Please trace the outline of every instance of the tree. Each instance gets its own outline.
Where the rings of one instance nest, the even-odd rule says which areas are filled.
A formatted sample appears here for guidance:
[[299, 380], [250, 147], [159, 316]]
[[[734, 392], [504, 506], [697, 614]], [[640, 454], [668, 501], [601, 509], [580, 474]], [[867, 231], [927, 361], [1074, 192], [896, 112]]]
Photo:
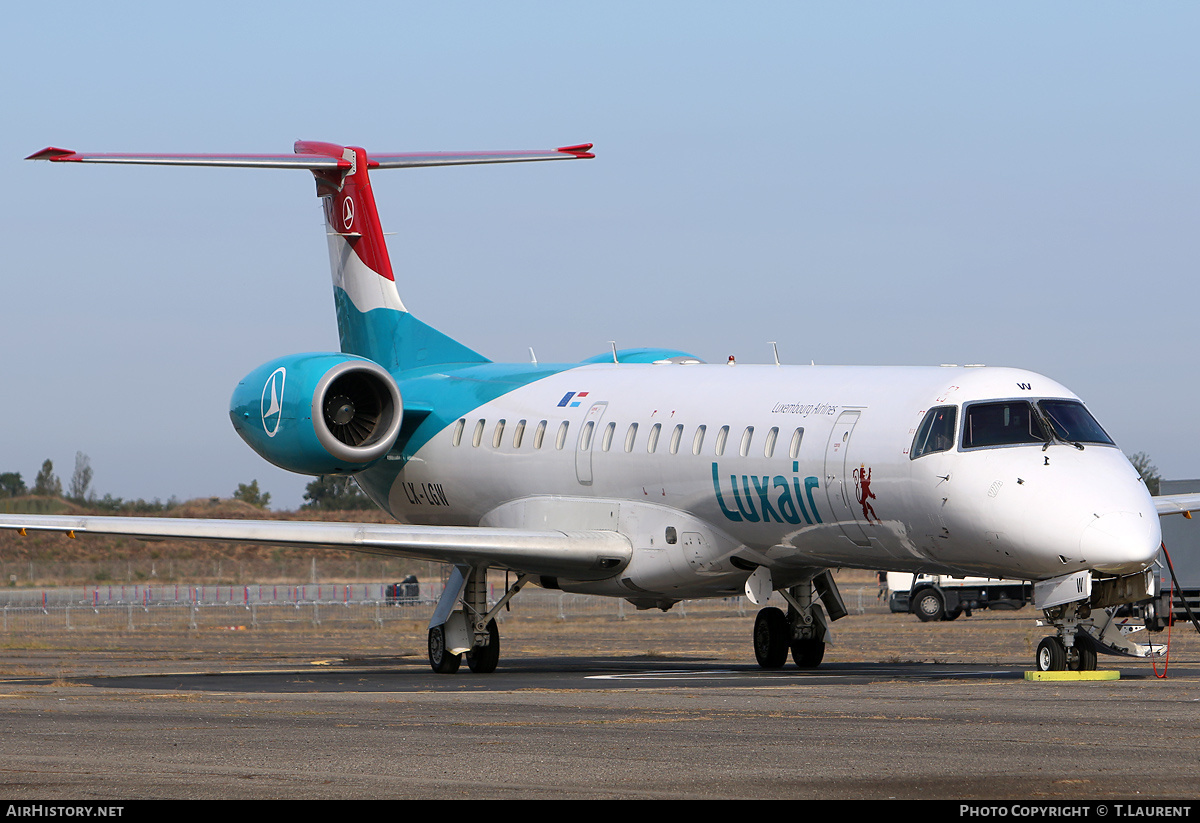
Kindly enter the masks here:
[[1152, 495], [1157, 495], [1159, 491], [1159, 485], [1162, 478], [1148, 454], [1144, 452], [1139, 452], [1128, 456], [1129, 461], [1138, 472]]
[[53, 467], [51, 459], [46, 459], [36, 477], [33, 491], [33, 495], [58, 497], [62, 497], [62, 485], [60, 480], [53, 472]]
[[366, 495], [362, 493], [350, 477], [338, 475], [324, 475], [318, 477], [306, 486], [304, 497], [307, 502], [301, 508], [308, 510], [357, 510], [373, 508], [374, 504]]
[[75, 467], [70, 484], [70, 498], [83, 503], [87, 498], [93, 474], [88, 456], [81, 452], [76, 452]]
[[237, 489], [233, 494], [233, 498], [250, 504], [260, 508], [267, 508], [270, 500], [270, 493], [260, 493], [256, 478], [249, 484], [239, 484]]
[[20, 474], [15, 472], [9, 472], [5, 473], [0, 473], [0, 498], [13, 497], [25, 495], [28, 491]]

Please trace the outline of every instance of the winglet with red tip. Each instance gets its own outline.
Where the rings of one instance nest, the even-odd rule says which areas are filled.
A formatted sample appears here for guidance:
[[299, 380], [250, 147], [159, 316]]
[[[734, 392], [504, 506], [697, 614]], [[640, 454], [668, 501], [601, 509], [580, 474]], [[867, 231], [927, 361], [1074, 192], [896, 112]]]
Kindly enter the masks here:
[[593, 158], [596, 156], [590, 150], [594, 144], [588, 143], [576, 145], [556, 148], [556, 150], [563, 153], [572, 154], [580, 158]]
[[79, 157], [76, 151], [52, 147], [48, 147], [31, 155], [24, 159], [31, 160], [41, 160], [60, 161], [75, 159]]

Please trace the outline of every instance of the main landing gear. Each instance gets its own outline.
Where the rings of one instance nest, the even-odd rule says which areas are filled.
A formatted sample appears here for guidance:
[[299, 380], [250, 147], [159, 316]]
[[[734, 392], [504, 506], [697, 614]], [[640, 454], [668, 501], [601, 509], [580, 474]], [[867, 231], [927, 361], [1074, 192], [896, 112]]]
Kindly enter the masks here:
[[[756, 659], [762, 668], [777, 669], [786, 665], [789, 651], [796, 666], [804, 669], [815, 668], [822, 662], [829, 633], [828, 622], [846, 616], [847, 612], [830, 572], [826, 571], [798, 585], [779, 590], [788, 603], [787, 614], [775, 607], [762, 608], [755, 621], [753, 642]], [[814, 590], [824, 604], [814, 602]]]
[[[494, 618], [507, 603], [530, 579], [530, 575], [521, 575], [500, 600], [489, 610], [487, 604], [486, 567], [455, 566], [431, 619], [428, 635], [428, 652], [430, 665], [435, 673], [450, 674], [457, 672], [464, 656], [470, 671], [481, 674], [495, 672], [499, 659], [500, 647], [499, 632]], [[462, 609], [456, 608], [461, 599]]]

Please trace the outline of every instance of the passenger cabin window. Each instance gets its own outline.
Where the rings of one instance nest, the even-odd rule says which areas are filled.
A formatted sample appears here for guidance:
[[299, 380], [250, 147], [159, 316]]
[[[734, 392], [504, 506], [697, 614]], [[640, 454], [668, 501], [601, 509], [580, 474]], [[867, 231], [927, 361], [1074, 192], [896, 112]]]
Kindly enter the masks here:
[[463, 418], [456, 423], [453, 434], [453, 445], [457, 447], [461, 444], [462, 437], [465, 427], [466, 420]]
[[494, 432], [492, 444], [493, 448], [499, 448], [501, 444], [506, 421], [503, 418], [497, 421]]
[[672, 433], [670, 443], [670, 453], [673, 455], [678, 453], [680, 443], [684, 427], [681, 423], [675, 427]]
[[647, 440], [647, 452], [652, 454], [656, 451], [657, 445], [661, 431], [661, 423], [655, 423], [651, 428]]
[[485, 425], [485, 421], [480, 418], [477, 422], [473, 432], [472, 441], [472, 447], [478, 447], [481, 443]]
[[804, 432], [804, 428], [797, 428], [793, 434], [789, 448], [789, 457], [794, 460], [798, 458], [798, 455], [802, 441]]
[[963, 449], [1029, 444], [1044, 444], [1049, 439], [1028, 401], [1005, 401], [990, 403], [977, 403], [966, 407], [964, 411], [965, 420], [962, 443]]
[[542, 419], [539, 423], [535, 431], [534, 440], [534, 449], [541, 449], [543, 444], [545, 432], [547, 427], [547, 421]]
[[769, 458], [773, 456], [774, 451], [779, 431], [777, 427], [772, 427], [768, 432], [764, 448], [764, 457]]
[[716, 441], [715, 450], [716, 456], [722, 456], [724, 452], [729, 432], [729, 426], [725, 425], [719, 429]]
[[1058, 437], [1070, 443], [1084, 443], [1110, 445], [1115, 444], [1085, 407], [1079, 401], [1063, 400], [1040, 400], [1038, 406]]
[[606, 452], [610, 450], [616, 426], [616, 422], [610, 422], [605, 428], [602, 438], [601, 446], [602, 450]]
[[519, 449], [522, 443], [524, 431], [526, 426], [526, 420], [522, 419], [517, 424], [514, 431], [513, 446], [514, 449]]
[[586, 451], [591, 447], [595, 421], [587, 421], [581, 434], [579, 441], [579, 451]]
[[745, 429], [742, 437], [739, 451], [741, 456], [744, 457], [748, 456], [754, 432], [754, 427], [750, 426]]
[[569, 427], [569, 421], [563, 421], [560, 425], [556, 436], [555, 447], [558, 451], [564, 448]]
[[634, 447], [638, 426], [637, 422], [630, 424], [625, 438], [624, 449], [626, 453], [631, 453]]
[[706, 425], [702, 425], [697, 428], [693, 441], [692, 452], [695, 455], [700, 455], [706, 431]]
[[956, 430], [956, 406], [944, 406], [930, 409], [926, 414], [919, 427], [910, 450], [910, 459], [915, 459], [927, 454], [949, 450], [954, 446]]

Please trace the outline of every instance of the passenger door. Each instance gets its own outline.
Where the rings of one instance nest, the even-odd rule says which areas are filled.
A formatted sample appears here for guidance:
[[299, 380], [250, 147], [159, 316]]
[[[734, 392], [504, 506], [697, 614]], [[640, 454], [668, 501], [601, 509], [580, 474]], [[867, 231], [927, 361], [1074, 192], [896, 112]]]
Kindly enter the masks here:
[[601, 422], [607, 406], [607, 402], [599, 402], [592, 405], [585, 418], [577, 441], [575, 461], [578, 482], [583, 485], [591, 485], [593, 481], [592, 456], [596, 439], [600, 432]]
[[828, 501], [832, 512], [845, 536], [857, 545], [867, 547], [871, 545], [868, 536], [861, 526], [860, 508], [857, 500], [853, 475], [854, 466], [849, 460], [851, 436], [862, 412], [858, 410], [846, 410], [839, 415], [831, 432], [825, 458], [825, 482]]

